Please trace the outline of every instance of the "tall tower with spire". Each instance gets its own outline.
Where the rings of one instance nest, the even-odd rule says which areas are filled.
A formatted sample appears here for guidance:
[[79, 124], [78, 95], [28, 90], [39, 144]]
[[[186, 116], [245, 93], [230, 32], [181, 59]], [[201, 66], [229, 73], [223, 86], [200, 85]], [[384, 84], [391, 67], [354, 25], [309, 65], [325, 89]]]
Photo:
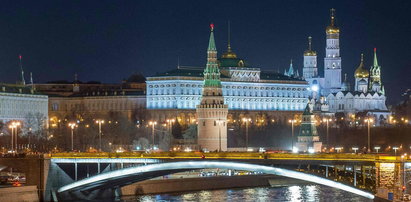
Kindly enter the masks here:
[[211, 30], [207, 54], [207, 63], [204, 72], [204, 82], [202, 96], [200, 104], [196, 107], [198, 122], [198, 143], [201, 148], [210, 151], [218, 150], [223, 151], [227, 151], [227, 125], [228, 105], [224, 104], [224, 98], [222, 92], [222, 87], [220, 79], [220, 71], [217, 60], [217, 51], [213, 34], [214, 26], [212, 23], [210, 26]]
[[308, 38], [308, 48], [304, 53], [304, 60], [303, 73], [303, 77], [306, 79], [317, 77], [318, 73], [317, 64], [317, 54], [316, 52], [312, 50], [312, 38], [310, 35]]
[[382, 89], [381, 72], [381, 66], [379, 66], [377, 58], [376, 49], [375, 47], [374, 49], [374, 57], [373, 66], [371, 66], [370, 71], [370, 75], [369, 90], [372, 91], [380, 93]]
[[330, 9], [330, 19], [331, 17], [330, 25], [326, 27], [326, 56], [324, 59], [324, 73], [325, 71], [324, 80], [325, 80], [324, 87], [324, 94], [326, 94], [339, 91], [341, 86], [341, 59], [340, 54], [339, 37], [340, 29], [336, 26], [335, 19], [335, 9]]

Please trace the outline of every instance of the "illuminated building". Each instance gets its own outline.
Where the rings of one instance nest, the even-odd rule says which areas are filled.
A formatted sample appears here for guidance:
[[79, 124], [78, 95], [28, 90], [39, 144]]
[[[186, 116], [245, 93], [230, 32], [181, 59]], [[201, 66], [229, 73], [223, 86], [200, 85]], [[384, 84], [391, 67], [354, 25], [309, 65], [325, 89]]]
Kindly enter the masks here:
[[[306, 104], [311, 93], [308, 90], [307, 82], [301, 79], [287, 76], [274, 71], [264, 71], [259, 68], [251, 67], [245, 60], [240, 58], [232, 50], [229, 42], [227, 51], [218, 58], [217, 62], [221, 72], [220, 77], [224, 102], [228, 106], [229, 114], [244, 113], [254, 114], [261, 113], [267, 113], [275, 119], [285, 120], [304, 110]], [[165, 120], [169, 118], [182, 117], [186, 117], [190, 120], [195, 119], [195, 108], [201, 102], [204, 75], [203, 74], [204, 68], [183, 67], [179, 66], [177, 68], [163, 73], [158, 73], [154, 76], [148, 77], [146, 82], [147, 86], [147, 108], [151, 113], [152, 119], [161, 120]], [[186, 122], [186, 118], [181, 119]]]
[[34, 132], [35, 131], [41, 128], [38, 127], [46, 126], [48, 118], [48, 96], [35, 93], [32, 88], [29, 88], [22, 85], [2, 84], [0, 86], [0, 121], [6, 124], [7, 122], [16, 120], [23, 121], [23, 127], [31, 128]]
[[355, 83], [353, 90], [345, 77], [344, 82], [341, 82], [341, 73], [342, 69], [341, 64], [340, 47], [339, 38], [340, 30], [336, 25], [335, 9], [331, 9], [330, 19], [330, 23], [326, 28], [326, 54], [324, 60], [324, 77], [318, 76], [317, 63], [317, 53], [312, 49], [311, 38], [310, 36], [308, 48], [304, 53], [303, 75], [305, 80], [309, 83], [313, 106], [313, 111], [319, 111], [323, 113], [334, 113], [341, 112], [348, 116], [361, 112], [366, 112], [368, 116], [374, 116], [378, 125], [388, 119], [389, 112], [385, 104], [386, 100], [384, 89], [381, 78], [381, 66], [378, 65], [376, 50], [374, 48], [374, 63], [370, 70], [371, 74], [364, 66], [364, 60], [362, 55], [360, 64], [354, 73]]

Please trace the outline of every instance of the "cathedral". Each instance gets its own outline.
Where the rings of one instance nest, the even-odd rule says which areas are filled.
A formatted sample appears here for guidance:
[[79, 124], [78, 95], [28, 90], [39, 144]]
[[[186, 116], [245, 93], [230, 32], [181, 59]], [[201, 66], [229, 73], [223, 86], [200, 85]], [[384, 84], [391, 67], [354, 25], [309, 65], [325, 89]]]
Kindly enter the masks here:
[[[330, 25], [326, 27], [326, 48], [324, 62], [324, 77], [320, 77], [318, 73], [317, 62], [317, 53], [312, 48], [311, 37], [308, 38], [308, 49], [304, 52], [303, 73], [303, 78], [309, 83], [311, 92], [312, 102], [312, 106], [314, 110], [324, 114], [337, 113], [344, 113], [344, 116], [350, 117], [354, 116], [358, 113], [364, 113], [368, 116], [373, 116], [377, 125], [385, 122], [390, 114], [385, 104], [386, 100], [384, 87], [381, 78], [381, 68], [378, 64], [376, 49], [374, 49], [374, 60], [373, 65], [368, 71], [364, 65], [364, 58], [361, 54], [361, 60], [359, 65], [354, 74], [355, 83], [352, 89], [346, 77], [342, 83], [342, 71], [340, 51], [340, 44], [339, 40], [340, 30], [336, 25], [335, 10], [331, 8]], [[290, 71], [285, 75], [290, 75]]]

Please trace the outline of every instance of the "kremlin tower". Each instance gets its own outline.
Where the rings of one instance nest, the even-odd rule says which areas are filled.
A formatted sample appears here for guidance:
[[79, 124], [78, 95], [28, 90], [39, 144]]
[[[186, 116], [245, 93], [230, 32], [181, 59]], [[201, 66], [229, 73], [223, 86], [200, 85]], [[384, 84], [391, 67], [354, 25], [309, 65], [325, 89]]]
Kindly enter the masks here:
[[211, 31], [207, 53], [207, 63], [204, 72], [204, 79], [203, 90], [200, 104], [196, 106], [196, 110], [198, 119], [198, 143], [201, 149], [211, 151], [217, 150], [222, 151], [227, 151], [227, 125], [228, 105], [224, 104], [224, 98], [222, 94], [222, 87], [220, 79], [220, 71], [217, 59], [217, 52], [213, 33], [214, 25], [210, 24]]

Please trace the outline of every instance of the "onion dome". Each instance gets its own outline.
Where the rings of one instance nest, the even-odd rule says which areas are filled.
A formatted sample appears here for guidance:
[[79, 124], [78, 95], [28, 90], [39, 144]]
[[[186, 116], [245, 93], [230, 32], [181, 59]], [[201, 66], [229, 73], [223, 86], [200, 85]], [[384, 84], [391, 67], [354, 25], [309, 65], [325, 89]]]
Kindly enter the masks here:
[[317, 54], [316, 52], [312, 50], [311, 46], [312, 42], [312, 38], [310, 35], [308, 38], [308, 43], [309, 41], [308, 45], [308, 49], [304, 52], [304, 56], [316, 56]]
[[230, 44], [228, 44], [227, 52], [223, 53], [221, 56], [221, 58], [225, 58], [236, 59], [237, 57], [237, 55], [233, 52], [232, 52]]
[[330, 11], [330, 15], [331, 21], [330, 25], [326, 27], [326, 33], [329, 34], [337, 34], [341, 31], [339, 29], [335, 24], [335, 9], [331, 9]]
[[357, 69], [356, 69], [354, 74], [355, 78], [368, 78], [369, 76], [369, 72], [368, 70], [364, 68], [363, 59], [363, 54], [361, 54], [361, 62]]
[[230, 40], [231, 36], [230, 22], [228, 22], [228, 37], [227, 46], [227, 50], [226, 52], [222, 54], [221, 58], [230, 59], [237, 59], [237, 55], [233, 52], [232, 52]]

